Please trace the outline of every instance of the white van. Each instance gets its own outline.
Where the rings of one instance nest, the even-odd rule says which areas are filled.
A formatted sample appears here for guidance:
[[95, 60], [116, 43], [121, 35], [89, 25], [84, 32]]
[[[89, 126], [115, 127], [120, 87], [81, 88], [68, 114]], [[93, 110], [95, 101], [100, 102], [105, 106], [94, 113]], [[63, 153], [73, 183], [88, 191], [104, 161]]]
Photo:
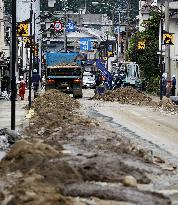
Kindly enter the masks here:
[[90, 72], [86, 72], [86, 70], [83, 74], [83, 88], [95, 88], [96, 84], [95, 86], [95, 75], [94, 75]]

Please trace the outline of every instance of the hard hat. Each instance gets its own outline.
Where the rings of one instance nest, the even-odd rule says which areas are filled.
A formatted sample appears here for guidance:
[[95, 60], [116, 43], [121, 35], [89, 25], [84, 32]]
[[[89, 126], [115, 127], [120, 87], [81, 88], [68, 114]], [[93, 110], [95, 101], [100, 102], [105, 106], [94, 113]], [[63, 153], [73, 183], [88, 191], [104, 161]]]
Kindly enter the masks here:
[[175, 78], [177, 76], [173, 75], [172, 74], [172, 78]]
[[38, 71], [35, 69], [32, 71], [35, 73]]
[[23, 79], [23, 76], [20, 76], [20, 79]]
[[167, 78], [167, 73], [163, 73], [162, 76], [162, 77]]

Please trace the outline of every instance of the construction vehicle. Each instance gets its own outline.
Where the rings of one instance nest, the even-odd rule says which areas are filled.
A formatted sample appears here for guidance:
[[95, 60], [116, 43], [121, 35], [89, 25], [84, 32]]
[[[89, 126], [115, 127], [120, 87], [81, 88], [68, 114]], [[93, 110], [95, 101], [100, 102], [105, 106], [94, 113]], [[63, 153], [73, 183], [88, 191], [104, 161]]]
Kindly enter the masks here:
[[73, 94], [73, 97], [82, 97], [82, 75], [83, 71], [80, 58], [80, 54], [76, 52], [67, 53], [57, 52], [47, 52], [46, 55], [46, 64], [47, 68], [46, 77], [46, 89], [57, 89], [63, 92]]
[[123, 82], [123, 86], [131, 86], [137, 88], [141, 88], [141, 83], [140, 74], [139, 65], [134, 62], [126, 62], [122, 63], [117, 72], [120, 75], [122, 75]]
[[101, 73], [105, 80], [104, 82], [106, 86], [107, 89], [111, 89], [112, 87], [112, 76], [110, 72], [105, 68], [105, 64], [104, 64], [103, 60], [99, 59], [97, 60], [96, 61], [96, 66]]
[[[123, 86], [123, 87], [130, 86], [135, 87], [133, 88], [141, 89], [141, 83], [140, 74], [139, 65], [134, 62], [127, 62], [119, 63], [119, 65], [117, 68], [117, 70], [114, 70], [114, 73], [116, 74], [112, 74], [106, 69], [104, 64], [102, 60], [96, 60], [96, 66], [103, 76], [105, 77], [106, 81], [106, 82], [109, 86], [110, 89], [112, 87], [117, 88]], [[117, 85], [112, 86], [111, 83], [116, 77], [117, 74], [117, 80], [116, 78], [117, 84]]]

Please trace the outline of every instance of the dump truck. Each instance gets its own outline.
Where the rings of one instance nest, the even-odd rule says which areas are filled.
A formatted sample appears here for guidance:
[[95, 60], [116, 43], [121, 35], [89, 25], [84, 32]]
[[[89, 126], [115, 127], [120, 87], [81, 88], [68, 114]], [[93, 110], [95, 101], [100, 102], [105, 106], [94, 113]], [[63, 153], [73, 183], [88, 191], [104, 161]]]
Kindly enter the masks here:
[[73, 97], [82, 97], [82, 77], [83, 69], [82, 67], [80, 58], [81, 58], [80, 54], [76, 52], [67, 53], [57, 52], [47, 52], [46, 55], [46, 64], [47, 68], [46, 75], [46, 89], [57, 89], [61, 91], [62, 92], [73, 94]]

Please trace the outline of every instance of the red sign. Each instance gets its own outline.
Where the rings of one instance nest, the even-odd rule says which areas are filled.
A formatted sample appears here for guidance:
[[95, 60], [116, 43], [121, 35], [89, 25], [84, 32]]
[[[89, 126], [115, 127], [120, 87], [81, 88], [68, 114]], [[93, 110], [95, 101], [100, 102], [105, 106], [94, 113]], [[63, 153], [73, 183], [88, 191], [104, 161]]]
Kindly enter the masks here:
[[61, 21], [59, 20], [57, 21], [55, 21], [54, 24], [54, 30], [57, 32], [59, 32], [63, 30], [63, 25]]

